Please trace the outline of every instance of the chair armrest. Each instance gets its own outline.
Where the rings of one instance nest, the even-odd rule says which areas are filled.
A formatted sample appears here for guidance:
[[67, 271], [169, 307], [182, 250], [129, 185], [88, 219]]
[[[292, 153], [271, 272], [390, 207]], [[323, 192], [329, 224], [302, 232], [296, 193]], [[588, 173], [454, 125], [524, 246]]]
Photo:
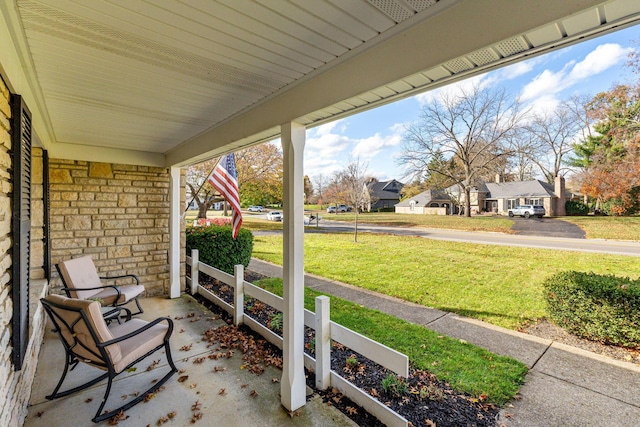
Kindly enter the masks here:
[[139, 286], [140, 282], [138, 276], [133, 274], [126, 274], [128, 275], [110, 276], [111, 277], [103, 276], [98, 277], [102, 280], [113, 280], [125, 278], [133, 278], [135, 281], [137, 286], [138, 284]]
[[70, 295], [70, 291], [71, 291], [79, 292], [77, 291], [95, 290], [109, 288], [113, 288], [117, 293], [117, 297], [112, 305], [114, 307], [116, 307], [116, 304], [118, 300], [119, 300], [121, 296], [121, 292], [118, 286], [114, 285], [105, 285], [103, 286], [87, 288], [72, 288], [66, 287], [60, 288], [66, 293], [68, 297], [72, 297]]
[[165, 341], [171, 336], [173, 329], [173, 322], [171, 318], [165, 317], [160, 317], [140, 328], [127, 334], [117, 338], [101, 343], [97, 343], [97, 347], [105, 347], [114, 344], [118, 343], [125, 340], [136, 336], [149, 329], [155, 325], [163, 321], [167, 321], [168, 325], [168, 329], [165, 335]]

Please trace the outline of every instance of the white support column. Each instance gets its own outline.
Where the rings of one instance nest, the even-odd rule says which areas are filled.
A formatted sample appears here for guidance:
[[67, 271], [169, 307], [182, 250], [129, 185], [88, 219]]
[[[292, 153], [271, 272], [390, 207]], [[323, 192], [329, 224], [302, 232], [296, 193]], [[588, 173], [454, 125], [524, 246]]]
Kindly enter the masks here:
[[170, 167], [170, 223], [169, 228], [170, 240], [169, 259], [170, 281], [170, 298], [176, 298], [180, 296], [181, 286], [180, 275], [181, 227], [181, 217], [184, 207], [181, 202], [181, 171], [179, 167]]
[[304, 222], [303, 155], [306, 129], [303, 125], [296, 123], [288, 123], [281, 126], [281, 137], [284, 159], [283, 242], [283, 294], [284, 300], [283, 323], [283, 373], [281, 383], [281, 403], [288, 411], [293, 411], [305, 405], [306, 388], [304, 365]]

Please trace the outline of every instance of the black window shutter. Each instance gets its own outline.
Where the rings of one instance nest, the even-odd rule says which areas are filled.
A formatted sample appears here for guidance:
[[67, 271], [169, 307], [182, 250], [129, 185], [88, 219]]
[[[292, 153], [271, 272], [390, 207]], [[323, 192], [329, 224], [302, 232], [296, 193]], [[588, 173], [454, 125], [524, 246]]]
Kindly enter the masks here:
[[49, 159], [47, 150], [43, 150], [43, 195], [44, 223], [44, 242], [43, 240], [44, 248], [44, 269], [46, 277], [49, 281], [51, 278], [51, 257], [50, 234], [51, 230], [50, 223], [50, 196], [49, 173]]
[[12, 153], [13, 168], [12, 227], [13, 248], [12, 255], [12, 291], [13, 307], [12, 330], [13, 363], [16, 370], [21, 370], [27, 348], [29, 335], [29, 266], [31, 219], [31, 141], [32, 137], [31, 114], [24, 104], [21, 95], [11, 95], [12, 118], [11, 123]]

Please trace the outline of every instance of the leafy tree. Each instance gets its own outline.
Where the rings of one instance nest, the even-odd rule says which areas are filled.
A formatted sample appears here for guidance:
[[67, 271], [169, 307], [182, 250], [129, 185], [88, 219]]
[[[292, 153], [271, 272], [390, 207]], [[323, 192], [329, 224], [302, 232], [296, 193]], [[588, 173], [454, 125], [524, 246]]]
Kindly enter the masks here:
[[617, 85], [609, 91], [598, 93], [586, 107], [589, 116], [595, 120], [593, 127], [595, 133], [576, 146], [577, 157], [575, 163], [580, 162], [584, 168], [581, 174], [582, 190], [585, 194], [597, 199], [598, 203], [609, 201], [610, 213], [617, 214], [630, 214], [638, 210], [638, 188], [640, 184], [640, 84], [634, 85]]
[[423, 108], [419, 122], [408, 128], [404, 141], [404, 150], [398, 161], [408, 166], [410, 173], [417, 175], [438, 173], [459, 184], [464, 191], [465, 215], [470, 217], [470, 189], [485, 177], [504, 172], [508, 158], [513, 152], [510, 138], [523, 116], [518, 101], [511, 101], [504, 89], [482, 88], [476, 85], [469, 89], [460, 88], [455, 94], [443, 93]]
[[314, 191], [313, 186], [310, 179], [306, 174], [304, 177], [304, 189], [305, 201], [308, 203], [311, 199], [313, 196]]
[[281, 204], [283, 196], [283, 156], [279, 147], [272, 143], [263, 143], [238, 152], [235, 154], [240, 197], [242, 205], [260, 205]]

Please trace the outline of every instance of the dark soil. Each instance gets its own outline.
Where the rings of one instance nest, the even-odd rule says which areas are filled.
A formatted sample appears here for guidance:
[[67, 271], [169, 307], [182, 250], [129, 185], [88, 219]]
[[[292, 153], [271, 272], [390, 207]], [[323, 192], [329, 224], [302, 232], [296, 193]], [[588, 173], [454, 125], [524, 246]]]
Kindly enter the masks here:
[[[399, 378], [381, 366], [341, 344], [334, 342], [331, 354], [331, 369], [338, 373], [404, 417], [414, 426], [441, 427], [452, 426], [495, 426], [499, 408], [480, 399], [455, 392], [449, 385], [440, 381], [427, 371], [412, 370], [406, 379]], [[307, 372], [307, 385], [323, 398], [324, 402], [339, 409], [360, 426], [384, 426], [381, 422], [335, 389], [329, 389], [325, 391], [315, 389], [315, 378], [313, 372]], [[245, 302], [245, 312], [264, 325], [281, 335], [281, 314], [270, 306], [248, 298]], [[200, 278], [200, 284], [230, 304], [233, 300], [233, 289], [203, 274]], [[313, 355], [314, 331], [306, 327], [305, 338], [305, 351]], [[226, 313], [203, 298], [198, 298], [202, 303], [219, 315], [226, 316]], [[245, 281], [252, 282], [265, 277], [251, 271], [245, 271]], [[281, 351], [273, 346], [268, 346], [274, 357], [281, 357]], [[247, 327], [239, 329], [239, 333], [254, 334]]]

